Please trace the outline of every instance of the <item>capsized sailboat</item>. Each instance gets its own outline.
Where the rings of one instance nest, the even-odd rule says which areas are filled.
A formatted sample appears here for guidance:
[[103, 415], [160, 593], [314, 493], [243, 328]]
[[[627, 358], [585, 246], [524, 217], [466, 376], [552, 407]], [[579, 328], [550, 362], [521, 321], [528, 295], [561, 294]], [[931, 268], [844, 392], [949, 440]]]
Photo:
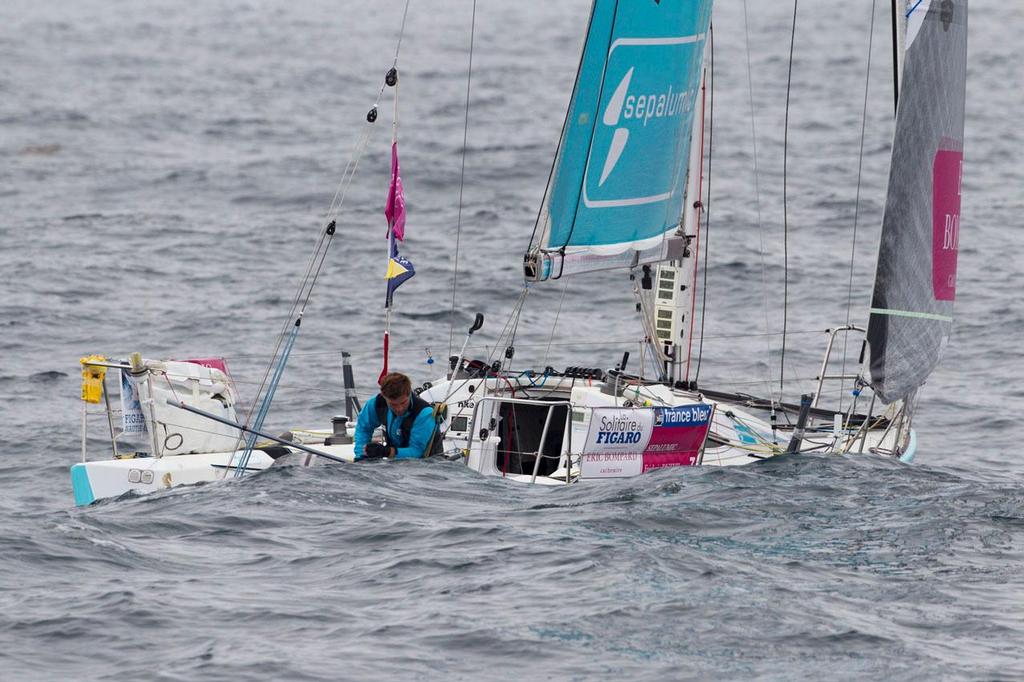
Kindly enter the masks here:
[[[634, 476], [667, 466], [741, 465], [788, 452], [870, 453], [910, 460], [916, 449], [912, 420], [916, 393], [935, 367], [951, 331], [958, 243], [966, 71], [967, 0], [898, 0], [896, 41], [900, 48], [900, 93], [876, 277], [867, 330], [846, 324], [831, 330], [814, 392], [792, 398], [740, 394], [697, 383], [690, 371], [702, 229], [705, 143], [704, 106], [712, 1], [635, 3], [594, 0], [570, 103], [534, 233], [523, 259], [526, 282], [546, 282], [600, 269], [628, 270], [643, 322], [646, 353], [656, 360], [657, 372], [648, 375], [643, 358], [631, 373], [628, 352], [615, 369], [604, 369], [586, 361], [559, 371], [513, 369], [515, 324], [507, 324], [496, 347], [505, 349], [502, 359], [468, 360], [464, 351], [450, 360], [447, 375], [419, 390], [420, 397], [442, 408], [445, 452], [481, 474], [540, 484], [564, 485], [590, 479]], [[71, 468], [76, 503], [259, 471], [284, 458], [301, 463], [354, 460], [351, 419], [337, 418], [329, 430], [293, 430], [278, 437], [260, 430], [270, 398], [264, 397], [257, 419], [238, 425], [226, 366], [148, 361], [136, 356], [129, 362], [83, 359], [83, 400], [105, 402], [114, 458], [86, 461], [87, 410], [83, 410], [83, 462]], [[146, 433], [146, 452], [121, 453], [102, 371], [109, 366], [123, 372], [122, 395], [138, 391], [137, 405], [123, 408]], [[832, 349], [837, 337], [865, 333], [859, 369], [835, 373]], [[853, 387], [846, 404], [826, 405], [828, 381]], [[278, 358], [273, 377], [279, 377], [301, 321], [301, 308]], [[389, 215], [389, 254], [397, 255]], [[525, 294], [513, 308], [513, 319], [521, 313]], [[349, 395], [350, 417], [359, 404]], [[393, 157], [393, 186], [397, 177], [397, 156]], [[393, 68], [387, 84], [398, 82]]]

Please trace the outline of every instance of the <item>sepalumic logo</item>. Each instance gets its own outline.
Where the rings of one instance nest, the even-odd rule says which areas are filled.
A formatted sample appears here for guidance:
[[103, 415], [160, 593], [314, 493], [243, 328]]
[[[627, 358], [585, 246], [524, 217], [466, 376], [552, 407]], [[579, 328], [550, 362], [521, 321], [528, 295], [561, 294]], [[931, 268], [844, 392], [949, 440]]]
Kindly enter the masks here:
[[631, 121], [642, 122], [642, 126], [646, 128], [651, 121], [671, 117], [683, 116], [688, 112], [689, 92], [674, 92], [671, 83], [665, 91], [640, 94], [631, 94], [630, 86], [636, 66], [630, 67], [621, 80], [610, 99], [602, 117], [602, 123], [609, 127], [615, 128], [598, 184], [599, 187], [603, 185], [617, 165], [625, 150], [630, 137], [630, 129], [626, 122]]

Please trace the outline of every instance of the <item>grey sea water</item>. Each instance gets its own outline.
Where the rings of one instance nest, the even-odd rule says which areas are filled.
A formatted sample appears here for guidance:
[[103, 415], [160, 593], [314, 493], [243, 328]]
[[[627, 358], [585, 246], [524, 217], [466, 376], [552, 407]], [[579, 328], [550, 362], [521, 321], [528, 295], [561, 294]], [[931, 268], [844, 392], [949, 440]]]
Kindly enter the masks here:
[[[956, 334], [941, 366], [923, 391], [917, 417], [920, 453], [912, 466], [872, 457], [787, 456], [742, 468], [663, 471], [637, 479], [553, 489], [518, 487], [441, 462], [274, 469], [250, 478], [73, 508], [68, 467], [80, 458], [79, 356], [226, 356], [244, 399], [250, 402], [343, 171], [395, 51], [404, 3], [396, 1], [7, 2], [0, 5], [0, 442], [0, 678], [6, 680], [665, 679], [1024, 679], [1024, 466], [1021, 462], [1021, 237], [1021, 5], [987, 0], [971, 1], [966, 146]], [[396, 295], [392, 363], [427, 381], [478, 310], [488, 318], [470, 354], [486, 359], [522, 285], [519, 266], [541, 198], [575, 72], [589, 2], [478, 3], [462, 211], [459, 204], [472, 1], [411, 2], [399, 59], [399, 136], [410, 221], [405, 249], [418, 272]], [[887, 3], [877, 2], [859, 205], [858, 165], [872, 6], [866, 1], [798, 6], [787, 168], [790, 279], [786, 367], [787, 394], [807, 390], [824, 348], [823, 328], [865, 320], [893, 126]], [[791, 3], [751, 3], [721, 0], [715, 14], [714, 152], [703, 383], [757, 392], [778, 379], [783, 281], [782, 145]], [[351, 351], [364, 399], [379, 371], [384, 223], [392, 113], [390, 90], [339, 217], [339, 229], [267, 427], [321, 426], [342, 409], [340, 353]], [[612, 366], [640, 335], [628, 281], [620, 274], [598, 274], [531, 290], [517, 341], [517, 366]], [[103, 423], [92, 421], [90, 455], [104, 456]], [[452, 317], [452, 271], [459, 224], [458, 288]]]

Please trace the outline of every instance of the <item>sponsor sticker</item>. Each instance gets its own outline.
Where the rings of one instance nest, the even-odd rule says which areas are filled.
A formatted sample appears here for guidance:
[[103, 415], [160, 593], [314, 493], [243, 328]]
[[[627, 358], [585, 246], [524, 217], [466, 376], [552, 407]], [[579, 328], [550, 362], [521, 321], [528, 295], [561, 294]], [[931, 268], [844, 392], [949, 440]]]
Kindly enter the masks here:
[[121, 370], [121, 400], [123, 423], [123, 432], [132, 434], [145, 433], [146, 429], [146, 424], [142, 409], [138, 388], [136, 381], [128, 372]]
[[647, 470], [668, 466], [690, 466], [698, 464], [701, 450], [710, 428], [713, 411], [713, 406], [700, 403], [668, 408], [593, 408], [591, 420], [582, 454], [582, 477], [587, 478], [624, 477], [639, 475]]
[[938, 301], [953, 301], [955, 297], [957, 262], [959, 243], [962, 171], [962, 151], [939, 150], [935, 156], [933, 164], [933, 178], [932, 199], [933, 205], [932, 282], [934, 298]]

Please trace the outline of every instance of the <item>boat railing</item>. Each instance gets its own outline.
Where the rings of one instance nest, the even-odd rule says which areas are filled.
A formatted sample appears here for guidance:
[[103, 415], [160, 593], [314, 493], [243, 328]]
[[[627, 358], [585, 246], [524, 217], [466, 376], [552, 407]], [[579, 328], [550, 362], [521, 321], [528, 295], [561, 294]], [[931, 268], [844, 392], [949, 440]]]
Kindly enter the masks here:
[[89, 427], [88, 423], [90, 415], [105, 415], [108, 428], [112, 452], [115, 459], [119, 458], [118, 439], [126, 434], [115, 427], [115, 418], [122, 414], [121, 410], [111, 405], [105, 369], [130, 369], [128, 365], [101, 360], [87, 358], [82, 360], [83, 367], [101, 368], [105, 371], [100, 375], [99, 383], [101, 390], [103, 408], [99, 410], [89, 410], [89, 404], [100, 401], [82, 400], [81, 427], [81, 455], [83, 463], [87, 461], [88, 451]]
[[[477, 401], [474, 406], [470, 423], [471, 425], [466, 447], [467, 453], [471, 451], [474, 439], [479, 437], [481, 443], [485, 442], [491, 427], [476, 428], [479, 410], [483, 404], [490, 403], [532, 406], [542, 405], [547, 407], [543, 428], [535, 451], [516, 453], [535, 457], [530, 483], [535, 483], [538, 476], [542, 459], [559, 459], [566, 471], [565, 484], [571, 483], [570, 468], [572, 406], [569, 400], [545, 400], [514, 398], [498, 396], [485, 396]], [[559, 407], [564, 407], [566, 413], [563, 434], [563, 443], [557, 456], [544, 455], [544, 449], [552, 423], [554, 410]]]
[[818, 408], [822, 395], [824, 386], [826, 381], [840, 381], [844, 386], [846, 382], [851, 382], [856, 386], [857, 382], [862, 379], [860, 369], [863, 365], [865, 355], [866, 339], [862, 339], [858, 362], [853, 366], [857, 369], [853, 373], [842, 370], [837, 374], [829, 374], [828, 371], [835, 342], [840, 332], [848, 335], [852, 333], [864, 335], [866, 331], [864, 328], [853, 325], [844, 325], [827, 330], [828, 340], [824, 356], [818, 376], [816, 377], [817, 383], [811, 403], [812, 408]]

